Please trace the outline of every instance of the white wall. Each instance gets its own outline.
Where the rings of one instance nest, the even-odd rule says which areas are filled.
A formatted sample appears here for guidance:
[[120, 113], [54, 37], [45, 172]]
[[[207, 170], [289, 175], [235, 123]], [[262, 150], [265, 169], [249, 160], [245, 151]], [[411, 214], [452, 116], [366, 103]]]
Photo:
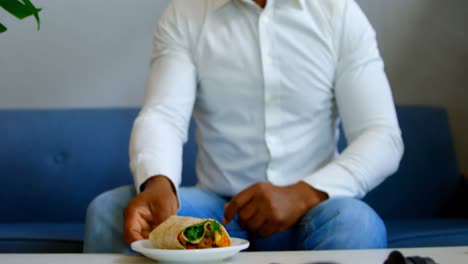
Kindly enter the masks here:
[[396, 102], [403, 104], [440, 105], [448, 108], [450, 121], [460, 167], [463, 172], [468, 172], [468, 118], [468, 0], [357, 0], [368, 15], [377, 32], [382, 54], [386, 63], [387, 72], [392, 85]]
[[[138, 106], [142, 102], [147, 75], [152, 33], [155, 23], [168, 1], [163, 0], [35, 0], [38, 6], [43, 7], [41, 31], [37, 32], [32, 18], [21, 22], [0, 10], [0, 21], [9, 27], [9, 32], [0, 35], [0, 108], [19, 108]], [[468, 139], [465, 135], [468, 127], [468, 83], [468, 0], [356, 0], [361, 4], [377, 31], [382, 54], [386, 63], [386, 68], [393, 88], [395, 99], [398, 103], [440, 105], [448, 108], [461, 169], [468, 172]]]
[[151, 48], [152, 33], [158, 17], [167, 5], [167, 1], [157, 0], [37, 0], [32, 2], [43, 9], [41, 14], [42, 23], [40, 32], [35, 31], [35, 20], [19, 21], [4, 12], [0, 13], [0, 21], [9, 28], [7, 32], [0, 35], [0, 108], [17, 107], [47, 108], [52, 107], [95, 107], [118, 106], [136, 106], [142, 102]]

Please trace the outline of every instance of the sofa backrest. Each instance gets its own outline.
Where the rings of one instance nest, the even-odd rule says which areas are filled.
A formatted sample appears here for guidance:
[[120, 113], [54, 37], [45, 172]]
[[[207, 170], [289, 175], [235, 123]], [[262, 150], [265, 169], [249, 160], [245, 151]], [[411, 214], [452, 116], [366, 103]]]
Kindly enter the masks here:
[[[43, 221], [63, 222], [68, 221], [83, 222], [88, 203], [96, 196], [104, 191], [126, 184], [133, 184], [128, 164], [128, 144], [132, 125], [138, 111], [135, 107], [127, 109], [79, 109], [57, 110], [0, 110], [0, 170], [2, 182], [0, 196], [0, 222]], [[405, 143], [405, 153], [399, 171], [366, 196], [365, 200], [384, 218], [401, 217], [433, 216], [439, 213], [445, 202], [449, 199], [460, 179], [457, 168], [446, 112], [442, 108], [426, 107], [398, 106], [398, 113]], [[192, 185], [196, 182], [194, 162], [197, 149], [194, 138], [194, 125], [192, 121], [189, 134], [189, 140], [184, 147], [183, 185]], [[344, 147], [345, 141], [342, 137], [340, 144]]]
[[2, 133], [0, 140], [0, 172], [2, 176], [2, 190], [0, 194], [1, 209], [0, 222], [25, 221], [83, 221], [87, 205], [96, 194], [102, 191], [131, 181], [128, 165], [127, 148], [130, 126], [136, 114], [136, 110], [125, 109], [85, 110], [0, 110], [0, 129]]
[[[83, 222], [87, 206], [94, 197], [107, 190], [126, 184], [132, 184], [132, 178], [129, 170], [128, 147], [131, 129], [138, 112], [137, 108], [117, 109], [65, 109], [43, 110], [0, 110], [0, 170], [2, 186], [0, 193], [0, 222], [23, 222], [27, 221], [46, 222], [52, 221], [59, 222]], [[185, 145], [183, 185], [191, 185], [195, 184], [194, 161], [196, 149], [193, 139]]]
[[463, 180], [459, 172], [446, 110], [439, 107], [413, 106], [397, 106], [397, 112], [405, 147], [405, 151], [398, 171], [387, 179], [380, 185], [368, 194], [364, 199], [372, 207], [385, 219], [404, 217], [411, 218], [440, 216], [444, 208], [460, 186]]

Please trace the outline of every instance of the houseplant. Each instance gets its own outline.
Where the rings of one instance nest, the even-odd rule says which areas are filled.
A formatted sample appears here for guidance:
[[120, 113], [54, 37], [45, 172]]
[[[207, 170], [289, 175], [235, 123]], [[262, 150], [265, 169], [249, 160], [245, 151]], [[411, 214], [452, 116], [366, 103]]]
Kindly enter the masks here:
[[[17, 18], [19, 19], [23, 19], [30, 16], [34, 16], [36, 21], [38, 31], [40, 28], [40, 20], [39, 13], [42, 9], [37, 8], [32, 4], [30, 0], [0, 0], [0, 7]], [[7, 27], [0, 22], [0, 33], [6, 32]]]

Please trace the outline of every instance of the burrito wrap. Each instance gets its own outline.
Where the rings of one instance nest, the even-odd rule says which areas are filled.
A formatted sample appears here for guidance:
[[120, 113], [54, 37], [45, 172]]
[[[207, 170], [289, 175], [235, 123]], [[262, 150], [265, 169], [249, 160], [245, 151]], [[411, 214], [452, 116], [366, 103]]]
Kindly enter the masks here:
[[[178, 235], [181, 231], [190, 226], [204, 222], [208, 220], [212, 220], [214, 219], [207, 218], [203, 219], [190, 217], [171, 216], [162, 223], [150, 233], [149, 238], [155, 248], [164, 249], [186, 249], [178, 242]], [[224, 226], [220, 225], [221, 230], [227, 234], [228, 234]]]

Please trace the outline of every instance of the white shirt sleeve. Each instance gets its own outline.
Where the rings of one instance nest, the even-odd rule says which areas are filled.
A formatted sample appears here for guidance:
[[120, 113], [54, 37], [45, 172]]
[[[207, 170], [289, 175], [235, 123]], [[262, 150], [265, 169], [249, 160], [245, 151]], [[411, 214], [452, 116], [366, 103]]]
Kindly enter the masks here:
[[327, 192], [330, 197], [343, 196], [362, 197], [398, 169], [404, 148], [398, 123], [390, 87], [384, 69], [384, 65], [378, 50], [375, 32], [364, 14], [355, 1], [344, 1], [347, 3], [342, 20], [341, 36], [338, 44], [339, 54], [338, 66], [336, 71], [335, 88], [336, 101], [348, 143], [348, 147], [334, 160], [311, 175], [305, 178], [305, 182], [318, 189]]
[[130, 165], [137, 191], [139, 191], [141, 185], [149, 178], [156, 175], [164, 175], [170, 179], [177, 191], [181, 181], [182, 159], [182, 148], [187, 139], [187, 133], [196, 93], [196, 71], [190, 53], [190, 47], [183, 16], [179, 14], [172, 2], [160, 19], [156, 28], [154, 38], [154, 45], [145, 99], [140, 113], [134, 123], [131, 135], [129, 152], [130, 156]]

